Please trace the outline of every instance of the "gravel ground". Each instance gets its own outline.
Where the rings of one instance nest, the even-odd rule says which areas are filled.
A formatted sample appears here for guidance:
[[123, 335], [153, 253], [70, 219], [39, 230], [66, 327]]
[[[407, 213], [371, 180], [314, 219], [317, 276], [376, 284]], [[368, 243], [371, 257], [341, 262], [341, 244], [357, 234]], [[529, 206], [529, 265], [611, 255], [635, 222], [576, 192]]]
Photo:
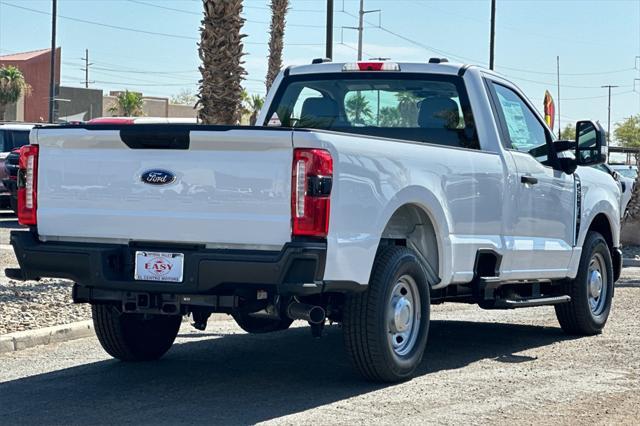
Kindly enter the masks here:
[[9, 231], [20, 227], [14, 217], [0, 213], [0, 335], [12, 332], [63, 324], [90, 319], [90, 309], [88, 305], [76, 305], [71, 302], [71, 281], [56, 279], [44, 279], [38, 282], [31, 281], [25, 282], [10, 280], [2, 273], [5, 267], [17, 267], [17, 262], [11, 248], [7, 246], [9, 242]]
[[[247, 336], [230, 320], [210, 321], [206, 332], [198, 332], [185, 325], [172, 350], [159, 363], [127, 364], [114, 361], [105, 354], [95, 337], [0, 355], [0, 417], [12, 423], [35, 424], [112, 424], [114, 414], [129, 423], [154, 424], [177, 424], [202, 419], [221, 424], [248, 424], [264, 422], [278, 424], [550, 424], [640, 424], [640, 268], [626, 268], [617, 286], [612, 314], [603, 335], [577, 339], [562, 334], [551, 307], [490, 312], [471, 305], [449, 304], [434, 306], [427, 353], [415, 380], [391, 386], [366, 384], [354, 373], [344, 352], [341, 329], [329, 326], [323, 339], [312, 340], [306, 327], [297, 322], [292, 330], [267, 335]], [[86, 306], [70, 304], [70, 282], [62, 280], [45, 280], [37, 284], [12, 282], [0, 273], [0, 333], [90, 318]], [[2, 246], [8, 243], [8, 228], [18, 228], [14, 220], [0, 216], [0, 266], [16, 265], [12, 252]], [[100, 404], [96, 400], [88, 395], [100, 395]]]
[[122, 363], [108, 358], [95, 337], [0, 355], [0, 418], [15, 424], [113, 424], [116, 418], [131, 424], [172, 424], [195, 423], [199, 418], [215, 424], [345, 424], [402, 424], [575, 425], [640, 425], [640, 268], [627, 268], [616, 290], [613, 309], [603, 335], [581, 338], [567, 336], [559, 329], [552, 307], [489, 312], [470, 305], [446, 304], [434, 307], [427, 352], [414, 380], [389, 386], [363, 382], [353, 371], [346, 356], [339, 326], [328, 327], [325, 337], [316, 341], [299, 322], [291, 330], [263, 335], [246, 335], [231, 321], [211, 321], [203, 333], [184, 326], [174, 346], [161, 361], [149, 363]]

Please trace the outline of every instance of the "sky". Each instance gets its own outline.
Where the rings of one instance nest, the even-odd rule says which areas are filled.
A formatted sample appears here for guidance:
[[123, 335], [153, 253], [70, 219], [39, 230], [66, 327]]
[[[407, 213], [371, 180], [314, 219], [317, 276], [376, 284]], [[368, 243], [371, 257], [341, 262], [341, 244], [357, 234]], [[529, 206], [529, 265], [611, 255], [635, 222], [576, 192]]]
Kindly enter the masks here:
[[[640, 112], [640, 0], [497, 0], [495, 69], [517, 84], [541, 110], [544, 90], [550, 90], [557, 102], [556, 57], [560, 56], [560, 125], [583, 119], [595, 119], [607, 124], [607, 91], [601, 85], [618, 85], [612, 90], [611, 123]], [[184, 90], [196, 93], [199, 76], [197, 47], [202, 9], [202, 0], [58, 0], [57, 45], [62, 47], [62, 85], [84, 86], [83, 56], [89, 48], [91, 87], [109, 90], [136, 90], [150, 96], [170, 96]], [[365, 10], [381, 10], [367, 14], [364, 33], [363, 58], [384, 57], [399, 61], [426, 61], [431, 57], [448, 57], [450, 61], [487, 66], [489, 59], [490, 0], [365, 0]], [[51, 0], [0, 0], [0, 55], [50, 47]], [[325, 56], [325, 0], [291, 0], [285, 35], [284, 65], [308, 64], [314, 58]], [[268, 0], [244, 0], [244, 62], [248, 74], [244, 84], [249, 92], [263, 94], [268, 52], [267, 46], [270, 15]], [[359, 0], [335, 0], [334, 35], [334, 62], [356, 61], [357, 31], [343, 27], [356, 27]]]

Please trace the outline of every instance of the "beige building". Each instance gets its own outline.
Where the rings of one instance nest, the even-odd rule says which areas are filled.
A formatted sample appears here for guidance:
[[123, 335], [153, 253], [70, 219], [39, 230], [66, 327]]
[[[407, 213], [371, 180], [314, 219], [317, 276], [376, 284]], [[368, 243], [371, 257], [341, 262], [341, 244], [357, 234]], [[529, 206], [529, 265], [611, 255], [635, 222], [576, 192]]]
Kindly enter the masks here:
[[[197, 118], [197, 111], [194, 107], [190, 105], [172, 104], [168, 98], [160, 97], [143, 96], [143, 110], [144, 116], [151, 117], [191, 118]], [[109, 111], [112, 106], [116, 104], [116, 96], [121, 92], [113, 91], [103, 97], [103, 107], [102, 116], [107, 117], [117, 115]]]

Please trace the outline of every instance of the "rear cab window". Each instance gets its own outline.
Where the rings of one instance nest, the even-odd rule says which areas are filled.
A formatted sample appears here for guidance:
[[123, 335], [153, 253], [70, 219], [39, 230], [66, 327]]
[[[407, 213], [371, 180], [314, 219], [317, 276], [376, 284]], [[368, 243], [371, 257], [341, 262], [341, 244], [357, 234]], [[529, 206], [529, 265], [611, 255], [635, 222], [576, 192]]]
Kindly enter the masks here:
[[351, 73], [312, 74], [286, 77], [278, 89], [266, 118], [264, 125], [327, 130], [428, 143], [461, 148], [480, 149], [468, 96], [461, 77], [435, 74], [416, 74], [392, 72], [359, 72]]

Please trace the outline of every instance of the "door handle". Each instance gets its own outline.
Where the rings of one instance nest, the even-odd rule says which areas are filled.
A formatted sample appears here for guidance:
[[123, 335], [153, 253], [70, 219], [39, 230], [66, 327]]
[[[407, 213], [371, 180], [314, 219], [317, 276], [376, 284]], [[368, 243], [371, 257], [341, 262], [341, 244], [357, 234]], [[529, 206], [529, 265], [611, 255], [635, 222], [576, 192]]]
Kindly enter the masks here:
[[530, 176], [521, 176], [521, 183], [533, 185], [538, 183], [538, 179], [534, 177]]

